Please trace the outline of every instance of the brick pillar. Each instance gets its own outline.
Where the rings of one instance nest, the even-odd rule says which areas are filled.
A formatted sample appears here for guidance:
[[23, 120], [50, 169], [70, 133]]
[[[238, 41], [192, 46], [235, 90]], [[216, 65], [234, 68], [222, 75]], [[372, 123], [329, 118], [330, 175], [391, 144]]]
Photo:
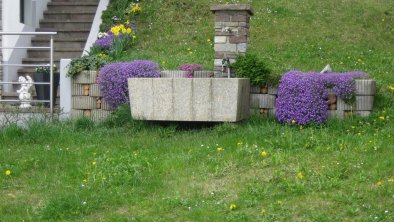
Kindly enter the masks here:
[[215, 26], [214, 49], [215, 53], [214, 60], [214, 71], [222, 71], [222, 62], [223, 58], [229, 58], [231, 63], [235, 61], [235, 57], [239, 54], [245, 54], [247, 48], [249, 36], [249, 22], [250, 18], [253, 14], [253, 11], [250, 5], [244, 4], [228, 4], [224, 5], [216, 5], [211, 7], [211, 11], [215, 14]]

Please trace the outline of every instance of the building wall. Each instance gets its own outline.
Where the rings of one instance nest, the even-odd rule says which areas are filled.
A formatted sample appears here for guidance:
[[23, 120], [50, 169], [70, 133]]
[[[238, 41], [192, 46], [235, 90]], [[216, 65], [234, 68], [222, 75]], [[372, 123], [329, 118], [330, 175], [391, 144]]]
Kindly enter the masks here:
[[[2, 0], [1, 16], [2, 30], [4, 32], [31, 32], [35, 31], [35, 26], [20, 23], [20, 1], [16, 0]], [[22, 58], [26, 57], [27, 53], [27, 50], [19, 49], [15, 50], [9, 49], [2, 49], [2, 63], [7, 64], [19, 64], [22, 62]], [[35, 11], [35, 16], [32, 15], [32, 13], [26, 13], [32, 17], [29, 18], [25, 18], [26, 24], [38, 24], [39, 19], [43, 18], [43, 13], [46, 9], [46, 5], [51, 0], [32, 0], [36, 5], [35, 9], [29, 8], [25, 8], [28, 10]], [[3, 47], [30, 46], [31, 42], [31, 36], [23, 36], [10, 35], [6, 36], [3, 36], [1, 43]], [[3, 69], [3, 81], [17, 81], [17, 71], [19, 67], [7, 67], [6, 65]], [[9, 85], [3, 85], [3, 93], [7, 93], [12, 91], [12, 85], [8, 84]], [[36, 21], [31, 21], [34, 17]], [[33, 4], [26, 4], [31, 6]]]
[[[4, 1], [0, 0], [0, 31], [3, 31], [2, 24], [2, 2]], [[3, 67], [0, 67], [0, 81], [2, 81], [3, 77]], [[1, 84], [0, 86], [0, 99], [2, 99], [2, 88], [3, 88]], [[0, 50], [0, 61], [3, 61], [2, 50]], [[2, 44], [2, 37], [0, 34], [0, 47]]]

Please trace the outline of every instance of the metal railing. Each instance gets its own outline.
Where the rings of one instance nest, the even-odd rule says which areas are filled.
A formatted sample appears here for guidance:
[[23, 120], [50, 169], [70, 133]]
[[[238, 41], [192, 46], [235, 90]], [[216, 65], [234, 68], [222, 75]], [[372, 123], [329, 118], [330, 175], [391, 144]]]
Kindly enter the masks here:
[[[49, 67], [50, 73], [49, 83], [47, 82], [33, 82], [32, 85], [50, 85], [50, 100], [29, 100], [29, 102], [49, 102], [50, 106], [49, 105], [51, 117], [53, 114], [53, 109], [54, 111], [53, 102], [54, 97], [53, 92], [53, 71], [54, 73], [53, 66], [54, 61], [53, 54], [54, 36], [58, 32], [0, 32], [0, 35], [19, 35], [17, 36], [26, 35], [50, 35], [49, 46], [35, 47], [31, 46], [5, 47], [0, 47], [0, 49], [47, 49], [50, 51], [49, 64], [6, 64], [0, 63], [0, 67], [6, 66], [21, 67]], [[0, 85], [7, 84], [16, 84], [20, 85], [26, 83], [18, 82], [6, 82], [0, 81]], [[0, 102], [21, 102], [21, 100], [6, 100], [0, 99]], [[3, 73], [3, 77], [4, 75], [6, 73]]]

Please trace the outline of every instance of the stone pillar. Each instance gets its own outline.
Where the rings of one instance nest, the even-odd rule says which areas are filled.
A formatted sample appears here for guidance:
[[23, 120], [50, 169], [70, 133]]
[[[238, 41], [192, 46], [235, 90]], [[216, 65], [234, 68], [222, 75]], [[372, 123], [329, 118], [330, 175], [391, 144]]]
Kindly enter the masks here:
[[215, 53], [214, 60], [214, 71], [222, 72], [222, 62], [224, 58], [230, 59], [230, 63], [234, 62], [237, 55], [246, 53], [248, 43], [249, 35], [249, 24], [250, 18], [253, 14], [253, 11], [250, 5], [244, 4], [228, 4], [224, 5], [216, 5], [211, 7], [211, 11], [215, 14], [215, 26], [214, 49]]

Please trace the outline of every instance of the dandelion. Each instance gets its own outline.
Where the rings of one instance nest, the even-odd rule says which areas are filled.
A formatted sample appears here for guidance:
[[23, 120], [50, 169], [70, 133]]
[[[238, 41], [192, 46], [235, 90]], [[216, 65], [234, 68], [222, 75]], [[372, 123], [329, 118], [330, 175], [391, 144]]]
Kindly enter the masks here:
[[376, 186], [379, 187], [383, 185], [383, 182], [379, 180], [379, 181], [376, 182]]
[[261, 210], [261, 214], [266, 214], [267, 212], [264, 208]]
[[225, 149], [221, 147], [218, 147], [217, 150], [219, 152], [223, 151]]
[[96, 165], [96, 161], [92, 161], [91, 165], [92, 163], [92, 165]]
[[383, 116], [379, 116], [380, 121], [381, 120], [385, 120], [385, 117]]
[[388, 86], [387, 89], [393, 91], [394, 91], [394, 86]]
[[132, 5], [132, 6], [130, 10], [132, 13], [136, 13], [137, 14], [141, 12], [142, 10], [141, 6], [139, 4], [136, 4]]
[[391, 183], [394, 183], [394, 178], [392, 178], [390, 179], [386, 180]]
[[6, 176], [10, 176], [12, 172], [10, 171], [12, 170], [6, 170], [5, 173]]
[[233, 204], [230, 204], [230, 210], [234, 210], [237, 209], [237, 205], [235, 203], [231, 203]]
[[262, 151], [261, 154], [262, 157], [264, 158], [268, 156], [268, 153], [266, 151]]
[[293, 125], [296, 124], [296, 120], [293, 119], [291, 122]]
[[302, 172], [298, 172], [297, 174], [297, 178], [301, 180], [304, 179], [304, 174]]
[[82, 183], [83, 182], [85, 185], [87, 183], [87, 179], [83, 179]]

